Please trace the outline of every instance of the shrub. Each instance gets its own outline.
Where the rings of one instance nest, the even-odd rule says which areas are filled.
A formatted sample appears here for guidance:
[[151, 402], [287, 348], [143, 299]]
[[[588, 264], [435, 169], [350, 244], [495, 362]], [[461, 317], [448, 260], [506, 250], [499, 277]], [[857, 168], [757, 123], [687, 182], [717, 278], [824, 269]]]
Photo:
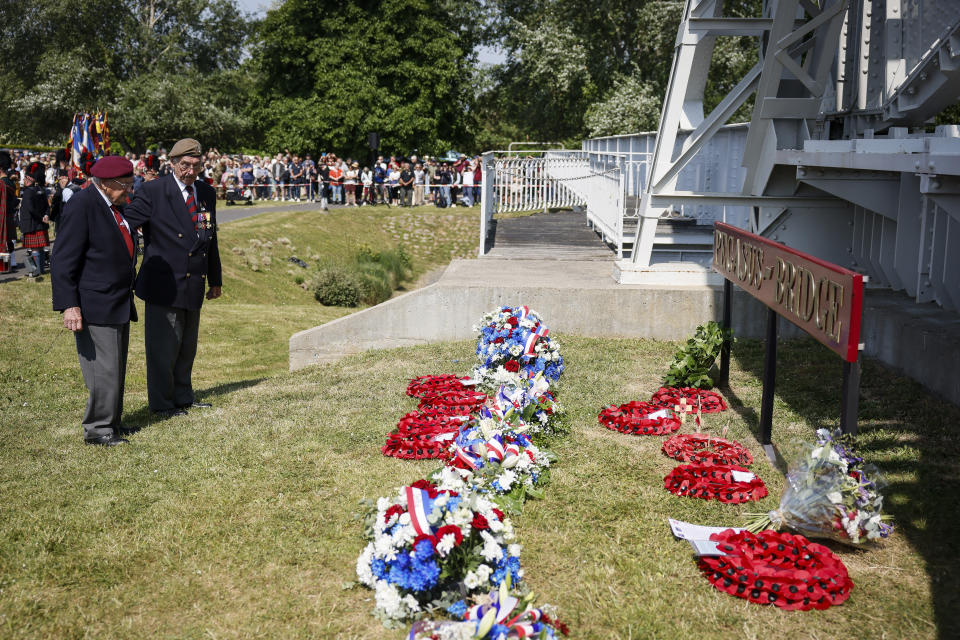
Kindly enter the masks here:
[[732, 335], [731, 329], [723, 329], [717, 322], [711, 321], [703, 325], [698, 326], [693, 337], [687, 340], [686, 344], [677, 352], [663, 381], [664, 386], [675, 387], [685, 387], [712, 388], [713, 381], [709, 373], [719, 356], [724, 339]]
[[316, 299], [323, 304], [329, 306], [356, 306], [361, 303], [369, 305], [374, 305], [389, 299], [400, 283], [412, 275], [410, 256], [401, 247], [381, 252], [374, 252], [368, 245], [363, 245], [358, 250], [353, 263], [343, 264], [330, 264], [322, 266], [313, 280], [312, 284]]
[[313, 280], [313, 287], [315, 299], [323, 305], [328, 306], [355, 307], [360, 303], [363, 284], [357, 271], [346, 266], [332, 265], [322, 266]]

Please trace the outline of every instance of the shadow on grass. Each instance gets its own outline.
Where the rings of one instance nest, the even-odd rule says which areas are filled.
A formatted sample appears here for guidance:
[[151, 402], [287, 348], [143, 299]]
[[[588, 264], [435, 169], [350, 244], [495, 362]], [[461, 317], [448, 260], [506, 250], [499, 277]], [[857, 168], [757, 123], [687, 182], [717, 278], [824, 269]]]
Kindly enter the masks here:
[[[198, 402], [210, 402], [216, 406], [214, 399], [243, 389], [255, 386], [267, 379], [266, 376], [252, 379], [220, 384], [204, 389], [195, 389], [195, 397]], [[148, 405], [134, 412], [125, 414], [127, 422], [132, 426], [145, 427], [165, 420], [166, 419], [153, 414]]]
[[[893, 372], [874, 360], [864, 360], [862, 369], [858, 433], [858, 451], [869, 461], [875, 464], [886, 478], [884, 511], [894, 517], [895, 535], [905, 537], [924, 559], [929, 580], [938, 635], [943, 638], [955, 638], [960, 626], [960, 540], [957, 524], [960, 519], [960, 439], [957, 432], [960, 416], [959, 408], [935, 396], [911, 379]], [[842, 362], [837, 356], [812, 339], [778, 342], [776, 397], [810, 425], [809, 440], [813, 440], [817, 428], [838, 428], [841, 397]], [[740, 340], [733, 346], [733, 356], [743, 371], [762, 379], [764, 347], [762, 341]], [[745, 407], [733, 391], [725, 390], [732, 408], [744, 418], [759, 440], [759, 407]], [[777, 416], [774, 410], [773, 442], [777, 442]]]

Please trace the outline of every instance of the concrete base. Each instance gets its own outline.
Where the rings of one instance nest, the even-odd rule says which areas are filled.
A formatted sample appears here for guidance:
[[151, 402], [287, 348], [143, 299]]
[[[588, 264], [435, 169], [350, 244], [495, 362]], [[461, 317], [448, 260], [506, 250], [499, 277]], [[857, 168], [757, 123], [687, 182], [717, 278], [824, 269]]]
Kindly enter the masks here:
[[683, 262], [672, 262], [640, 266], [629, 260], [620, 260], [615, 263], [614, 270], [614, 279], [621, 284], [656, 285], [669, 285], [675, 287], [704, 286], [721, 286], [724, 278], [710, 268], [695, 263]]
[[[668, 340], [686, 340], [698, 325], [709, 319], [720, 319], [722, 296], [721, 287], [694, 285], [682, 288], [672, 285], [619, 285], [611, 277], [609, 261], [498, 260], [487, 257], [480, 260], [454, 260], [437, 283], [329, 323], [293, 335], [290, 340], [290, 366], [292, 370], [366, 350], [475, 338], [474, 323], [485, 313], [501, 305], [527, 304], [544, 318], [552, 332], [595, 337], [644, 337]], [[734, 291], [734, 331], [740, 337], [758, 337], [764, 334], [764, 317], [759, 304], [744, 292]]]
[[[617, 284], [611, 276], [609, 262], [498, 259], [454, 260], [437, 283], [343, 318], [293, 335], [290, 340], [290, 370], [369, 350], [476, 338], [473, 324], [485, 313], [501, 305], [525, 304], [538, 312], [554, 333], [598, 337], [641, 337], [668, 340], [688, 339], [698, 325], [722, 315], [722, 287], [698, 285]], [[919, 306], [903, 294], [870, 289], [864, 304], [862, 340], [866, 345], [865, 354], [898, 369], [960, 406], [960, 377], [955, 370], [960, 358], [960, 317], [931, 304]], [[733, 293], [733, 326], [736, 337], [759, 338], [765, 335], [766, 307], [735, 286]], [[790, 323], [780, 319], [780, 337], [788, 339], [806, 335]]]

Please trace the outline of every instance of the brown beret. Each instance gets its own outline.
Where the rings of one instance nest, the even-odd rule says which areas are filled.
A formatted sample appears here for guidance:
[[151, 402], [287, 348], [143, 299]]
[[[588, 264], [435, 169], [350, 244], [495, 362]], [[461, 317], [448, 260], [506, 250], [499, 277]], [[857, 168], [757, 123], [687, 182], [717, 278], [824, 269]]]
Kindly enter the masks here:
[[184, 138], [175, 143], [168, 155], [172, 158], [176, 158], [184, 156], [198, 157], [202, 157], [202, 150], [200, 142], [191, 138]]
[[129, 176], [133, 174], [133, 164], [126, 158], [122, 156], [104, 156], [93, 165], [89, 172], [92, 176], [102, 179], [111, 179]]

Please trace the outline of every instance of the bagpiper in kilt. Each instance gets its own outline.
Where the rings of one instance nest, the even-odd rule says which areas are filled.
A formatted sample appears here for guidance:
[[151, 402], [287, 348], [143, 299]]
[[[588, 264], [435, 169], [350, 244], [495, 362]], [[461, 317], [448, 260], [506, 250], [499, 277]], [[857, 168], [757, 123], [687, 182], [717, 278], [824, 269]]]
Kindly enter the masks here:
[[28, 259], [33, 269], [27, 277], [35, 277], [45, 273], [46, 259], [44, 248], [49, 245], [48, 231], [49, 227], [49, 204], [45, 187], [45, 166], [41, 163], [35, 162], [30, 164], [24, 182], [24, 187], [21, 192], [20, 219], [20, 228], [23, 235], [22, 245], [29, 250]]
[[9, 176], [13, 160], [7, 151], [0, 151], [0, 253], [9, 253], [9, 267], [12, 271], [16, 266], [14, 248], [17, 237], [17, 227], [15, 217], [19, 204], [19, 199], [16, 195], [15, 187]]

